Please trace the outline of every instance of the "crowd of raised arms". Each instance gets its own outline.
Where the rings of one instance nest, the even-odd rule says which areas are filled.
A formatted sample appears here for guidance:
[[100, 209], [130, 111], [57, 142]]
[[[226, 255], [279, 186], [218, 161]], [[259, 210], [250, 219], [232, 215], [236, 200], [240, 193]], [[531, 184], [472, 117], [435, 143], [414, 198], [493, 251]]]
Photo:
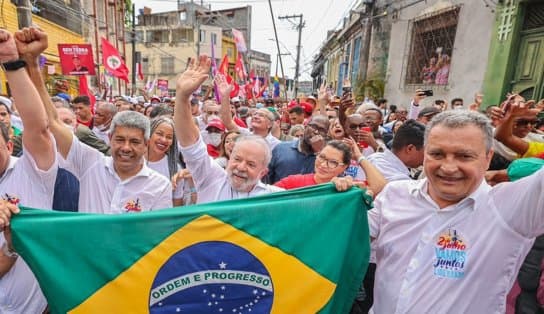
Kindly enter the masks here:
[[[543, 256], [544, 210], [543, 175], [537, 158], [544, 158], [544, 121], [541, 117], [544, 101], [527, 100], [516, 94], [508, 95], [503, 103], [483, 109], [483, 95], [477, 93], [472, 104], [465, 106], [461, 97], [424, 106], [425, 91], [418, 90], [405, 104], [388, 104], [385, 99], [357, 103], [349, 90], [336, 97], [323, 84], [316, 95], [293, 100], [230, 97], [233, 87], [221, 73], [210, 78], [210, 58], [202, 56], [195, 57], [177, 79], [175, 97], [137, 96], [119, 96], [98, 100], [93, 104], [88, 96], [50, 95], [43, 80], [38, 58], [48, 46], [47, 34], [37, 28], [25, 28], [13, 34], [0, 29], [0, 61], [4, 66], [12, 97], [0, 97], [0, 193], [3, 198], [0, 211], [0, 313], [43, 313], [48, 311], [47, 302], [31, 270], [13, 248], [9, 225], [11, 217], [19, 212], [19, 206], [99, 214], [118, 214], [156, 210], [175, 207], [181, 211], [188, 205], [243, 198], [332, 182], [340, 193], [356, 185], [374, 198], [373, 207], [367, 212], [372, 245], [371, 263], [352, 308], [353, 313], [401, 313], [504, 313], [520, 306], [540, 306], [544, 301], [544, 283], [539, 286]], [[217, 94], [201, 92], [213, 84]]]

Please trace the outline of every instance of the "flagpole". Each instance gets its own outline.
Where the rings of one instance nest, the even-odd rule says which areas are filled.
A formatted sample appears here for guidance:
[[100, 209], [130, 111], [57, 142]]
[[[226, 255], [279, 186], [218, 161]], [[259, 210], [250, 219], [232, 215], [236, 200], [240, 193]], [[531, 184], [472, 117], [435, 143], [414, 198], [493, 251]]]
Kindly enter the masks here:
[[[217, 69], [215, 57], [215, 52], [213, 40], [211, 40], [211, 51], [212, 61], [211, 59], [212, 67], [212, 73], [214, 77], [217, 73]], [[212, 78], [213, 82], [214, 90], [215, 97], [217, 102], [220, 103], [220, 95], [219, 95], [217, 86], [215, 82], [214, 78]]]

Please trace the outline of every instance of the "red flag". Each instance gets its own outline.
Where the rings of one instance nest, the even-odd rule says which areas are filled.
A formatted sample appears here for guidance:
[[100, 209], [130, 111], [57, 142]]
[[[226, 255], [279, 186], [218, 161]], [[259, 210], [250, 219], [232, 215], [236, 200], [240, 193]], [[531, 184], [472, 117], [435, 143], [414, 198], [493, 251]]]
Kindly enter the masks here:
[[238, 53], [237, 60], [235, 66], [235, 70], [238, 77], [238, 80], [245, 80], [247, 76], [247, 75], [242, 58], [241, 54]]
[[144, 79], [143, 71], [142, 69], [142, 65], [140, 62], [136, 64], [137, 78], [141, 81], [145, 80]]
[[225, 55], [218, 69], [218, 73], [222, 73], [226, 78], [228, 83], [233, 85], [233, 89], [230, 94], [231, 99], [232, 98], [238, 96], [239, 90], [239, 86], [232, 78], [228, 72], [229, 66], [229, 62], [228, 57], [229, 56]]
[[225, 55], [218, 69], [218, 72], [224, 74], [226, 77], [228, 74], [229, 62], [228, 57], [229, 56]]
[[88, 87], [87, 79], [86, 75], [82, 75], [80, 76], [79, 77], [79, 95], [85, 95], [89, 97], [91, 102], [90, 110], [94, 115], [94, 108], [96, 101], [96, 99], [92, 92], [91, 93]]
[[128, 83], [129, 81], [128, 77], [129, 71], [123, 60], [121, 58], [119, 53], [115, 47], [106, 39], [102, 38], [101, 42], [102, 44], [103, 62], [104, 68], [114, 76], [121, 79]]

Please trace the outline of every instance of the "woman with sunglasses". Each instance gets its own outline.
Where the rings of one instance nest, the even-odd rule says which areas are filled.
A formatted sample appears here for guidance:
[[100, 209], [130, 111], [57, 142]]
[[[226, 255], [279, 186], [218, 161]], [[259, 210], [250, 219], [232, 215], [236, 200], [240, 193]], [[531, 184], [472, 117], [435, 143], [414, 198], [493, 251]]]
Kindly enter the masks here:
[[355, 183], [360, 186], [368, 186], [375, 196], [381, 191], [386, 182], [384, 178], [378, 170], [369, 162], [363, 157], [354, 140], [350, 142], [332, 140], [317, 154], [314, 166], [314, 173], [293, 175], [286, 177], [278, 182], [274, 185], [285, 189], [292, 189], [315, 185], [330, 182], [334, 183], [350, 164], [352, 157], [356, 156], [367, 177], [367, 182]]

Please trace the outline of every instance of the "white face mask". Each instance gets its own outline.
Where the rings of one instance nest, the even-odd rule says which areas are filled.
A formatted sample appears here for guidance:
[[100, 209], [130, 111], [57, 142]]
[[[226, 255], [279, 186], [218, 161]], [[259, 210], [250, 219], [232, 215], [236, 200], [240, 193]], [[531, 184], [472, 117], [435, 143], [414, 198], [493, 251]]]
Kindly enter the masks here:
[[207, 144], [209, 144], [213, 146], [218, 147], [221, 143], [221, 134], [219, 133], [208, 133], [208, 137]]

